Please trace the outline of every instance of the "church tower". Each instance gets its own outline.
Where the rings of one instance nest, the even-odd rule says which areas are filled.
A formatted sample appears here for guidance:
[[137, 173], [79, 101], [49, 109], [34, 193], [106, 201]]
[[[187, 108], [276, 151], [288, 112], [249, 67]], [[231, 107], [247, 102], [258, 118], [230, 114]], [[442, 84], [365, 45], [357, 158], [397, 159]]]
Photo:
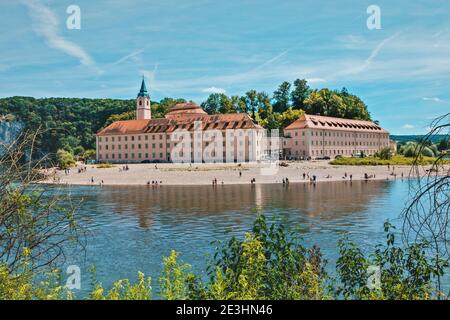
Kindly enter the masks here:
[[151, 119], [150, 98], [150, 97], [147, 90], [144, 78], [144, 76], [142, 80], [141, 88], [137, 96], [137, 100], [136, 119], [139, 120], [149, 120]]

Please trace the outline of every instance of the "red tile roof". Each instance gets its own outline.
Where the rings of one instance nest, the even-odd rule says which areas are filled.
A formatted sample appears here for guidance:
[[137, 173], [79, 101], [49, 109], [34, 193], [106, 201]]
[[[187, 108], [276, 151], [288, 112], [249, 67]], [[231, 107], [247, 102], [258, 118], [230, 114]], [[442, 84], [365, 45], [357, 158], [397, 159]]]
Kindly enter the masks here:
[[293, 123], [284, 129], [286, 130], [307, 128], [320, 129], [344, 130], [349, 131], [368, 131], [372, 132], [389, 133], [374, 122], [369, 121], [357, 120], [323, 116], [305, 114]]
[[100, 131], [97, 135], [115, 135], [126, 134], [139, 133], [144, 131], [148, 124], [150, 120], [128, 120], [124, 121], [116, 121]]
[[221, 114], [209, 115], [198, 105], [192, 103], [176, 104], [164, 118], [160, 118], [148, 120], [139, 120], [117, 121], [100, 131], [97, 135], [110, 135], [131, 134], [154, 133], [169, 133], [178, 130], [186, 130], [190, 131], [194, 130], [194, 121], [202, 121], [202, 130], [250, 129], [262, 129], [262, 127], [255, 123], [249, 115], [244, 113], [236, 114]]

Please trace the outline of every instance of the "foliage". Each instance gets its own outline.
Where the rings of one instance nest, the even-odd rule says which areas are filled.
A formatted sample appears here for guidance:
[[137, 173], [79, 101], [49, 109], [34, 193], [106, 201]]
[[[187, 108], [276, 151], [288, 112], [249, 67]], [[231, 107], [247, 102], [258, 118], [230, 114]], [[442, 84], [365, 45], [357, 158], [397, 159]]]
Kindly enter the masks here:
[[417, 142], [409, 141], [407, 142], [402, 142], [398, 144], [398, 153], [407, 157], [412, 158], [416, 157], [420, 155], [428, 157], [437, 157], [440, 153], [438, 145], [434, 144], [430, 141], [427, 141], [427, 145], [421, 142]]
[[340, 92], [327, 89], [313, 90], [304, 102], [304, 111], [308, 114], [318, 114], [326, 116], [338, 117], [343, 118], [365, 120], [371, 120], [367, 107], [362, 100], [354, 95], [349, 94], [345, 89]]
[[[107, 125], [114, 121], [121, 120], [134, 119], [135, 115], [136, 101], [132, 99], [127, 100], [109, 99], [63, 98], [49, 98], [37, 99], [30, 97], [14, 97], [0, 99], [0, 118], [14, 119], [25, 126], [24, 131], [35, 132], [39, 127], [40, 131], [35, 142], [36, 158], [49, 154], [54, 156], [59, 148], [73, 152], [76, 147], [80, 146], [86, 149], [95, 149], [95, 134]], [[152, 117], [163, 117], [172, 105], [186, 100], [182, 99], [164, 98], [159, 102], [151, 102]]]
[[[191, 270], [191, 266], [178, 260], [180, 254], [172, 250], [169, 256], [163, 259], [164, 267], [159, 279], [160, 297], [168, 300], [191, 299], [237, 300], [292, 299], [374, 299], [378, 300], [431, 299], [440, 297], [441, 293], [433, 289], [433, 281], [438, 277], [442, 277], [449, 266], [447, 262], [428, 255], [429, 243], [421, 242], [401, 247], [395, 245], [396, 233], [394, 227], [387, 221], [384, 225], [386, 236], [386, 245], [377, 245], [370, 255], [366, 253], [345, 235], [338, 243], [339, 257], [336, 263], [336, 275], [330, 276], [324, 271], [326, 263], [319, 249], [314, 246], [309, 249], [303, 246], [301, 237], [293, 230], [288, 229], [285, 222], [274, 222], [268, 226], [265, 216], [259, 215], [255, 221], [251, 232], [247, 232], [242, 240], [234, 237], [224, 243], [220, 243], [206, 271], [195, 275]], [[57, 270], [48, 273], [45, 281], [35, 282], [28, 263], [22, 263], [22, 268], [13, 273], [5, 265], [0, 265], [0, 299], [73, 299], [74, 295], [62, 285], [61, 273]], [[94, 279], [88, 298], [94, 300], [152, 300], [152, 281], [139, 271], [136, 283], [125, 279], [116, 281], [108, 291]], [[377, 286], [370, 286], [370, 266], [376, 266], [379, 271], [380, 281]], [[203, 281], [199, 274], [206, 274], [207, 278]], [[28, 251], [23, 261], [27, 261]]]
[[[11, 143], [4, 147], [0, 162], [1, 171], [0, 179], [0, 263], [5, 283], [15, 284], [18, 288], [18, 292], [24, 292], [23, 284], [34, 275], [36, 271], [58, 262], [64, 257], [65, 247], [69, 243], [74, 245], [81, 244], [83, 229], [74, 217], [75, 204], [70, 201], [67, 194], [43, 184], [39, 184], [45, 177], [41, 171], [41, 161], [24, 160], [29, 155], [32, 159], [33, 145], [37, 133], [30, 135], [24, 133]], [[4, 275], [5, 270], [9, 271], [10, 277]]]
[[164, 257], [164, 267], [163, 272], [159, 280], [161, 291], [161, 297], [162, 297], [168, 300], [177, 300], [186, 299], [189, 297], [188, 288], [188, 280], [193, 276], [188, 272], [190, 269], [190, 265], [182, 263], [180, 264], [177, 260], [179, 253], [173, 250], [168, 257]]
[[96, 165], [96, 168], [104, 169], [113, 168], [114, 166], [114, 165], [106, 163], [102, 164], [100, 164]]
[[96, 150], [92, 149], [87, 149], [89, 150], [85, 150], [85, 152], [83, 154], [83, 158], [86, 160], [92, 160], [96, 158]]
[[374, 157], [378, 157], [379, 158], [382, 160], [388, 160], [392, 159], [392, 153], [390, 148], [388, 147], [384, 147], [378, 152], [374, 154]]
[[[9, 121], [16, 121], [24, 125], [26, 131], [34, 131], [41, 127], [40, 133], [35, 142], [35, 149], [40, 152], [35, 154], [36, 159], [43, 155], [50, 155], [53, 160], [58, 149], [62, 149], [78, 156], [83, 156], [83, 150], [95, 150], [95, 134], [100, 130], [115, 121], [135, 119], [135, 100], [63, 98], [53, 98], [37, 99], [29, 97], [20, 97], [0, 98], [0, 118]], [[370, 115], [365, 104], [357, 97], [348, 93], [345, 89], [341, 91], [334, 91], [327, 89], [311, 90], [305, 79], [296, 79], [292, 85], [288, 82], [283, 82], [271, 96], [264, 92], [249, 90], [242, 96], [228, 96], [222, 93], [213, 93], [201, 104], [208, 113], [225, 113], [244, 112], [248, 113], [262, 125], [269, 129], [281, 129], [295, 120], [299, 113], [306, 113], [366, 120], [370, 120]], [[152, 118], [163, 118], [170, 108], [177, 103], [187, 101], [183, 99], [165, 98], [158, 102], [152, 100], [151, 105]]]
[[437, 146], [438, 151], [442, 151], [450, 149], [450, 140], [446, 138], [442, 138], [444, 139], [441, 139]]
[[290, 106], [290, 91], [291, 85], [290, 83], [285, 81], [278, 88], [273, 94], [273, 98], [274, 102], [273, 107], [274, 111], [277, 112], [281, 113], [287, 110]]
[[205, 285], [208, 292], [207, 296], [212, 299], [321, 299], [325, 298], [323, 287], [325, 276], [324, 267], [325, 263], [320, 252], [317, 248], [306, 249], [301, 243], [301, 239], [296, 232], [287, 229], [285, 223], [274, 223], [268, 227], [265, 216], [260, 215], [255, 221], [252, 232], [246, 234], [244, 240], [239, 240], [233, 236], [224, 246], [219, 246], [213, 261], [207, 270], [211, 281]]
[[[365, 158], [345, 157], [341, 158], [332, 160], [329, 164], [336, 165], [343, 165], [362, 166], [385, 165], [412, 165], [415, 163], [422, 165], [427, 165], [434, 164], [437, 160], [436, 158], [426, 157], [422, 156], [416, 159], [414, 158], [410, 158], [399, 155], [395, 155], [397, 156], [392, 156], [392, 158], [388, 160], [381, 159], [376, 157], [363, 157]], [[439, 159], [439, 164], [449, 164], [450, 162], [449, 160]]]
[[105, 293], [105, 289], [103, 287], [100, 283], [95, 283], [93, 288], [89, 295], [91, 300], [152, 300], [152, 292], [151, 279], [150, 277], [146, 278], [144, 273], [140, 272], [139, 271], [138, 276], [137, 283], [133, 284], [127, 279], [122, 279], [117, 281], [113, 284], [111, 289]]
[[[360, 248], [346, 238], [339, 242], [340, 257], [337, 262], [337, 272], [340, 284], [337, 288], [337, 294], [342, 296], [346, 299], [382, 299], [395, 300], [430, 299], [433, 293], [432, 286], [432, 280], [435, 275], [443, 276], [442, 265], [449, 266], [441, 260], [437, 265], [435, 260], [427, 256], [426, 250], [430, 247], [428, 243], [416, 243], [405, 248], [395, 246], [395, 227], [385, 221], [384, 228], [386, 235], [386, 246], [379, 245], [374, 252], [368, 257], [363, 254]], [[369, 280], [368, 266], [377, 266], [380, 272], [379, 287], [372, 288], [367, 285]]]
[[69, 152], [62, 149], [59, 149], [56, 154], [56, 159], [58, 167], [62, 170], [64, 170], [74, 166], [76, 162], [72, 154]]

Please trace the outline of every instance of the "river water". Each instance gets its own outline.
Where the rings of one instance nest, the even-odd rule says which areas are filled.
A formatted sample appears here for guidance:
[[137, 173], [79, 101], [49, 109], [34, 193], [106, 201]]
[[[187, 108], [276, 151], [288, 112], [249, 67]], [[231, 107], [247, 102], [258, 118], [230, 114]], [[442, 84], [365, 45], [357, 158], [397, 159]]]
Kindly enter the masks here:
[[141, 271], [156, 280], [162, 269], [162, 257], [168, 255], [173, 248], [181, 253], [181, 259], [191, 264], [195, 270], [203, 270], [214, 247], [211, 242], [215, 240], [226, 240], [232, 235], [243, 236], [245, 232], [250, 230], [257, 212], [262, 212], [269, 218], [284, 219], [290, 226], [300, 229], [306, 246], [319, 245], [328, 261], [328, 270], [333, 271], [337, 253], [337, 242], [344, 232], [348, 232], [351, 238], [366, 250], [371, 250], [376, 244], [384, 243], [383, 222], [388, 219], [395, 224], [401, 224], [399, 216], [408, 198], [408, 181], [384, 181], [327, 182], [315, 184], [265, 185], [206, 186], [114, 187], [93, 187], [89, 186], [71, 187], [63, 190], [70, 193], [74, 201], [81, 201], [77, 214], [89, 231], [86, 250], [71, 252], [67, 257], [66, 265], [77, 264], [82, 270], [82, 293], [89, 289], [90, 277], [86, 270], [95, 264], [97, 279], [107, 287], [120, 278], [136, 279], [137, 272]]

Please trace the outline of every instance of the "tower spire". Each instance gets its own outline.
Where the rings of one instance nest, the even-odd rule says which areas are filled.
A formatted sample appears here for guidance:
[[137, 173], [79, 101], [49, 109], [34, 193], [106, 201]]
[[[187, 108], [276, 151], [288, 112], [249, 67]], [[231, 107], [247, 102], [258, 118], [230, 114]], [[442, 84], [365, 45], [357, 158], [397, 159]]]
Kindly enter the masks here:
[[137, 106], [136, 113], [136, 119], [139, 120], [144, 120], [151, 119], [150, 96], [147, 90], [144, 76], [143, 76], [140, 90], [137, 96], [136, 105]]
[[149, 95], [146, 87], [145, 80], [144, 76], [142, 76], [142, 81], [140, 90], [138, 94], [138, 97], [149, 97]]

